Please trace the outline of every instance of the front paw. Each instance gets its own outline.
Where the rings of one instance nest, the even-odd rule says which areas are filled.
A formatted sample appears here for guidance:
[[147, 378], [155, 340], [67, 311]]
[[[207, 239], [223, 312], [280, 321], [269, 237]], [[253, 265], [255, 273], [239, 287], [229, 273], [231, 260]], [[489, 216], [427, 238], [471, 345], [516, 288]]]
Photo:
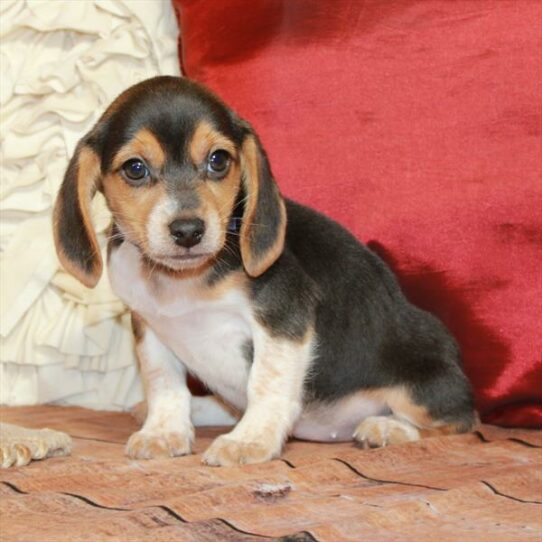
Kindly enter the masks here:
[[0, 424], [0, 468], [5, 468], [13, 466], [21, 466], [26, 465], [33, 460], [37, 460], [48, 457], [69, 455], [71, 453], [72, 443], [71, 439], [67, 434], [49, 429], [31, 429], [23, 428], [9, 424]]
[[148, 459], [174, 457], [186, 455], [191, 453], [191, 449], [193, 438], [192, 432], [156, 432], [145, 430], [141, 430], [132, 434], [127, 443], [125, 451], [126, 455], [135, 459]]
[[217, 438], [214, 441], [204, 454], [202, 459], [203, 463], [213, 466], [233, 466], [266, 462], [279, 455], [280, 451], [269, 448], [257, 442], [251, 441], [240, 441], [226, 435], [222, 435]]

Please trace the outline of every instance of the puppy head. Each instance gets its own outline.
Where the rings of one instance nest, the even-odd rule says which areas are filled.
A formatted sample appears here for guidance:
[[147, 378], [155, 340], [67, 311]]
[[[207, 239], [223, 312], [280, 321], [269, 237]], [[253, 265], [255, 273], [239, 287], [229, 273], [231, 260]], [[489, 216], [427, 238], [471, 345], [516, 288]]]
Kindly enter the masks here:
[[109, 107], [93, 129], [79, 143], [69, 165], [55, 205], [54, 226], [56, 248], [62, 265], [86, 286], [94, 287], [100, 277], [103, 265], [90, 214], [90, 203], [97, 189], [103, 191], [116, 224], [124, 238], [138, 247], [147, 258], [175, 271], [203, 268], [213, 260], [225, 245], [230, 221], [237, 208], [242, 209], [239, 245], [244, 268], [250, 276], [259, 276], [281, 255], [284, 243], [286, 219], [285, 206], [272, 175], [266, 155], [253, 129], [206, 89], [186, 79], [171, 77], [155, 77], [128, 89]]

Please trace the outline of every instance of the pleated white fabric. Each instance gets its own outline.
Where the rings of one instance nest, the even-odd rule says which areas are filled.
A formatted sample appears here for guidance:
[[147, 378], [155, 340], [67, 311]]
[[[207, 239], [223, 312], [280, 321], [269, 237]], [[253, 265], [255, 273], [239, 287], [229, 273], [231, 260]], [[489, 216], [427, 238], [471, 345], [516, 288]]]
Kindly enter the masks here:
[[[94, 290], [88, 290], [61, 269], [54, 251], [51, 224], [52, 206], [70, 156], [77, 142], [91, 127], [108, 104], [129, 85], [158, 74], [178, 75], [177, 38], [178, 30], [170, 0], [64, 0], [46, 1], [0, 0], [1, 127], [0, 132], [1, 179], [0, 198], [0, 403], [12, 405], [58, 402], [107, 409], [126, 409], [141, 399], [142, 392], [136, 368], [128, 312], [112, 292], [106, 274]], [[110, 217], [100, 195], [95, 201], [95, 222], [100, 233], [100, 244], [105, 249], [105, 232]]]

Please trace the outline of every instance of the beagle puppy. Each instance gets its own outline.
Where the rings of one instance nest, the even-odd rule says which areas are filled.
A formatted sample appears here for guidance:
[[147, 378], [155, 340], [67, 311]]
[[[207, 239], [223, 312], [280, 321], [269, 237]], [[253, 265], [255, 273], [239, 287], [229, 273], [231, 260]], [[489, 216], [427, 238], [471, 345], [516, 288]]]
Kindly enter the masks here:
[[195, 434], [190, 420], [191, 395], [185, 382], [189, 371], [223, 399], [244, 414], [232, 431], [217, 438], [202, 456], [205, 464], [225, 466], [266, 461], [279, 456], [287, 436], [318, 441], [355, 440], [363, 446], [375, 447], [417, 440], [426, 436], [470, 431], [476, 420], [471, 389], [461, 368], [459, 347], [439, 320], [408, 303], [388, 267], [340, 225], [311, 209], [281, 197], [265, 152], [252, 127], [203, 86], [184, 78], [161, 76], [137, 84], [120, 95], [79, 143], [69, 165], [55, 205], [54, 230], [57, 252], [63, 267], [88, 287], [94, 287], [102, 273], [103, 263], [91, 220], [90, 203], [97, 189], [103, 193], [114, 218], [107, 257], [112, 288], [132, 311], [133, 332], [149, 411], [141, 429], [130, 437], [125, 451], [133, 459], [189, 454]]

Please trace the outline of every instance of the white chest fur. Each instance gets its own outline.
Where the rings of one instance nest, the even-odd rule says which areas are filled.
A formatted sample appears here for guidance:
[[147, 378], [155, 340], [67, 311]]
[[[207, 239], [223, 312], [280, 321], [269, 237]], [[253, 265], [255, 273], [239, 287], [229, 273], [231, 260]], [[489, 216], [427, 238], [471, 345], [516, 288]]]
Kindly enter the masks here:
[[[114, 291], [128, 306], [142, 317], [160, 339], [190, 371], [197, 376], [211, 389], [241, 411], [247, 407], [247, 391], [248, 377], [251, 367], [246, 358], [246, 347], [259, 332], [251, 312], [248, 300], [240, 289], [230, 288], [221, 295], [207, 296], [202, 294], [201, 284], [192, 279], [181, 280], [161, 273], [155, 272], [142, 262], [140, 253], [136, 247], [126, 242], [111, 253], [109, 261], [109, 274]], [[365, 417], [389, 412], [385, 403], [366, 397], [360, 391], [333, 403], [322, 405], [308, 405], [293, 428], [292, 433], [299, 438], [313, 440], [349, 440], [356, 425]], [[308, 370], [308, 363], [303, 364], [303, 354], [298, 361]]]
[[248, 301], [240, 290], [231, 289], [222, 294], [207, 298], [201, 295], [197, 279], [180, 280], [158, 272], [154, 272], [142, 263], [140, 251], [134, 246], [126, 242], [112, 252], [109, 261], [109, 273], [113, 290], [128, 306], [142, 317], [166, 346], [175, 354], [188, 370], [197, 376], [211, 388], [241, 410], [246, 406], [246, 389], [250, 366], [245, 354], [247, 344], [251, 341], [253, 321]]

